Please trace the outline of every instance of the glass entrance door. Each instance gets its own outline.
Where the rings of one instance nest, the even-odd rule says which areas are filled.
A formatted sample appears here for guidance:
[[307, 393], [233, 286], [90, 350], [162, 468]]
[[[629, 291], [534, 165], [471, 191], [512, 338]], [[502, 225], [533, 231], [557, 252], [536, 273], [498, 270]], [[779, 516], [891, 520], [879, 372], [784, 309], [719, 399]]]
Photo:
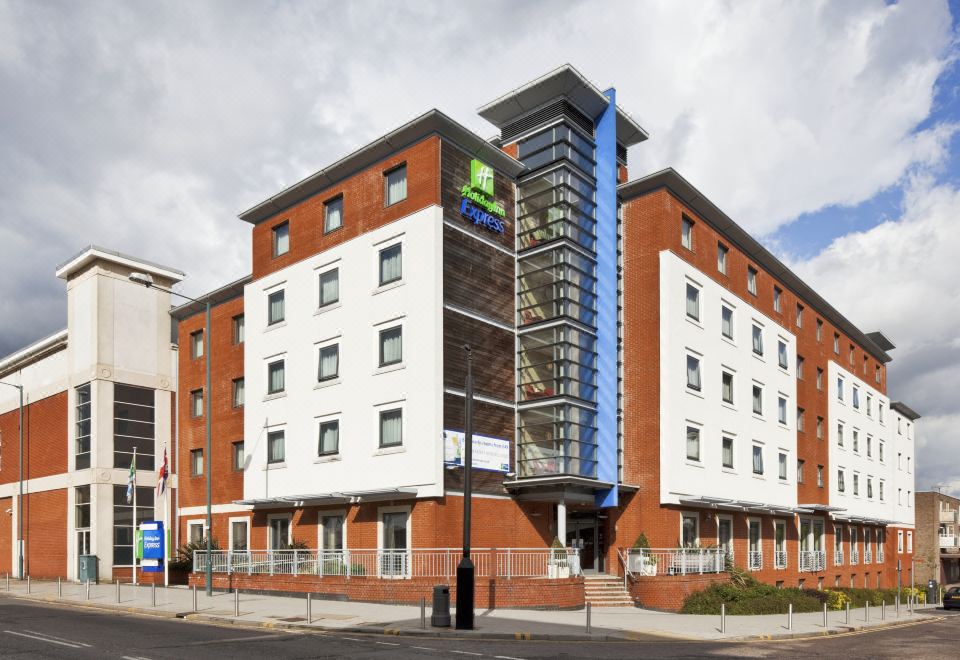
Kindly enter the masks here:
[[594, 512], [583, 514], [568, 514], [567, 525], [567, 536], [565, 543], [567, 547], [579, 549], [581, 571], [591, 573], [602, 573], [604, 569], [605, 545], [603, 531], [598, 515]]

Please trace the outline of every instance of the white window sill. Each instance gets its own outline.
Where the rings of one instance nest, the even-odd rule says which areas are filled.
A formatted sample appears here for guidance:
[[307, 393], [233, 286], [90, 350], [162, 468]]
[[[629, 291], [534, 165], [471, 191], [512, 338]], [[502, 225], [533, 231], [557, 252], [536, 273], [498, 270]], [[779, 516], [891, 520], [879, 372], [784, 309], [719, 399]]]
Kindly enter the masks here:
[[726, 343], [735, 348], [737, 347], [737, 345], [734, 340], [722, 334], [721, 335], [721, 339]]
[[338, 462], [342, 460], [342, 456], [338, 453], [337, 454], [333, 454], [321, 456], [317, 457], [314, 461], [315, 464], [329, 463], [334, 462]]
[[287, 466], [285, 462], [271, 463], [267, 463], [265, 469], [270, 470], [285, 469]]
[[722, 407], [732, 411], [736, 412], [737, 410], [736, 406], [732, 403], [724, 401], [721, 401], [721, 405]]
[[376, 287], [371, 293], [371, 295], [377, 295], [397, 288], [404, 285], [406, 280], [401, 279], [396, 281]]
[[386, 366], [376, 368], [373, 373], [374, 376], [401, 370], [406, 368], [404, 361], [399, 363], [393, 364]]
[[762, 354], [757, 354], [756, 352], [752, 351], [751, 350], [751, 355], [752, 357], [760, 362], [765, 364], [766, 360]]
[[314, 390], [322, 389], [333, 386], [341, 384], [341, 377], [336, 377], [338, 378], [329, 379], [317, 382], [314, 386]]
[[401, 445], [397, 446], [381, 448], [374, 452], [374, 456], [390, 455], [395, 454], [404, 453], [407, 449]]
[[704, 331], [704, 327], [701, 321], [690, 316], [685, 314], [685, 320], [692, 325]]
[[687, 466], [696, 468], [701, 469], [706, 469], [702, 462], [687, 458], [685, 462]]
[[726, 467], [722, 467], [721, 469], [723, 473], [733, 475], [738, 475], [738, 472], [733, 468]]
[[287, 323], [286, 320], [285, 320], [272, 324], [268, 324], [264, 329], [264, 333], [270, 332], [276, 330], [280, 328], [286, 327]]
[[338, 300], [337, 302], [331, 303], [320, 307], [314, 312], [314, 316], [318, 316], [326, 313], [331, 312], [342, 307], [342, 303]]
[[752, 478], [758, 480], [766, 481], [766, 477], [763, 475], [754, 473], [753, 475], [752, 473]]
[[288, 393], [284, 390], [285, 391], [269, 394], [263, 397], [263, 401], [265, 402], [286, 397]]
[[752, 414], [753, 419], [759, 421], [765, 421], [764, 417], [760, 414], [754, 411]]
[[694, 396], [701, 399], [705, 398], [702, 392], [693, 388], [688, 385], [686, 389], [687, 394]]

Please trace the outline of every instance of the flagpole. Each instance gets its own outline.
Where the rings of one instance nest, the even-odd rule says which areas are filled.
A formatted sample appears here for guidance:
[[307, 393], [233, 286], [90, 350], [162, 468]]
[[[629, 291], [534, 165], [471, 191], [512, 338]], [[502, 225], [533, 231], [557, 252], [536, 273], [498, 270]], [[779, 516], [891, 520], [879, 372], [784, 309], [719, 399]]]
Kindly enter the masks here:
[[136, 463], [137, 447], [134, 445], [132, 462], [133, 478], [133, 498], [133, 556], [132, 579], [133, 584], [137, 586], [137, 498], [136, 475]]
[[169, 471], [167, 467], [167, 456], [166, 447], [164, 447], [162, 469], [163, 473], [161, 476], [163, 487], [163, 514], [164, 546], [163, 550], [164, 560], [164, 586], [169, 587], [169, 574], [168, 569], [170, 544], [169, 543], [169, 513], [168, 508], [169, 504], [168, 491], [166, 488], [166, 475]]

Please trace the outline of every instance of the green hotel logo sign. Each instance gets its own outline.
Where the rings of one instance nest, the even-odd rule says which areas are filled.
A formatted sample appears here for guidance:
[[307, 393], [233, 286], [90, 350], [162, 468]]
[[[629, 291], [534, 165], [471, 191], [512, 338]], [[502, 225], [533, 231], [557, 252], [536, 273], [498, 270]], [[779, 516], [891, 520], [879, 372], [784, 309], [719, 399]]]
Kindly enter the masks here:
[[494, 173], [491, 167], [476, 159], [471, 160], [471, 188], [488, 196], [493, 196], [494, 192]]
[[506, 210], [493, 199], [494, 189], [494, 173], [493, 168], [474, 158], [471, 162], [471, 179], [469, 185], [464, 185], [461, 190], [461, 202], [460, 211], [462, 215], [474, 223], [497, 233], [504, 233], [505, 227], [503, 220]]

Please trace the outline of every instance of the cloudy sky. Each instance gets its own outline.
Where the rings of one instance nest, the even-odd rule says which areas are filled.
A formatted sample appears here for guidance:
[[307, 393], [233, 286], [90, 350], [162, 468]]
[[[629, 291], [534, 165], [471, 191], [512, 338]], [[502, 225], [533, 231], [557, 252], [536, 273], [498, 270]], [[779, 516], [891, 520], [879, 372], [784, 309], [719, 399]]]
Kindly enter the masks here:
[[960, 495], [960, 396], [955, 386], [960, 365], [960, 164], [956, 7], [937, 1], [882, 2], [504, 2], [458, 3], [381, 2], [65, 2], [0, 0], [0, 356], [65, 325], [64, 286], [53, 274], [55, 266], [92, 242], [180, 268], [189, 274], [181, 290], [194, 295], [247, 273], [250, 229], [235, 214], [433, 106], [486, 136], [496, 132], [474, 113], [476, 107], [567, 61], [602, 87], [616, 85], [619, 101], [652, 136], [629, 153], [633, 177], [672, 165], [751, 231], [863, 330], [882, 329], [894, 342], [890, 395], [907, 401], [924, 416], [919, 434], [918, 490], [938, 484]]

